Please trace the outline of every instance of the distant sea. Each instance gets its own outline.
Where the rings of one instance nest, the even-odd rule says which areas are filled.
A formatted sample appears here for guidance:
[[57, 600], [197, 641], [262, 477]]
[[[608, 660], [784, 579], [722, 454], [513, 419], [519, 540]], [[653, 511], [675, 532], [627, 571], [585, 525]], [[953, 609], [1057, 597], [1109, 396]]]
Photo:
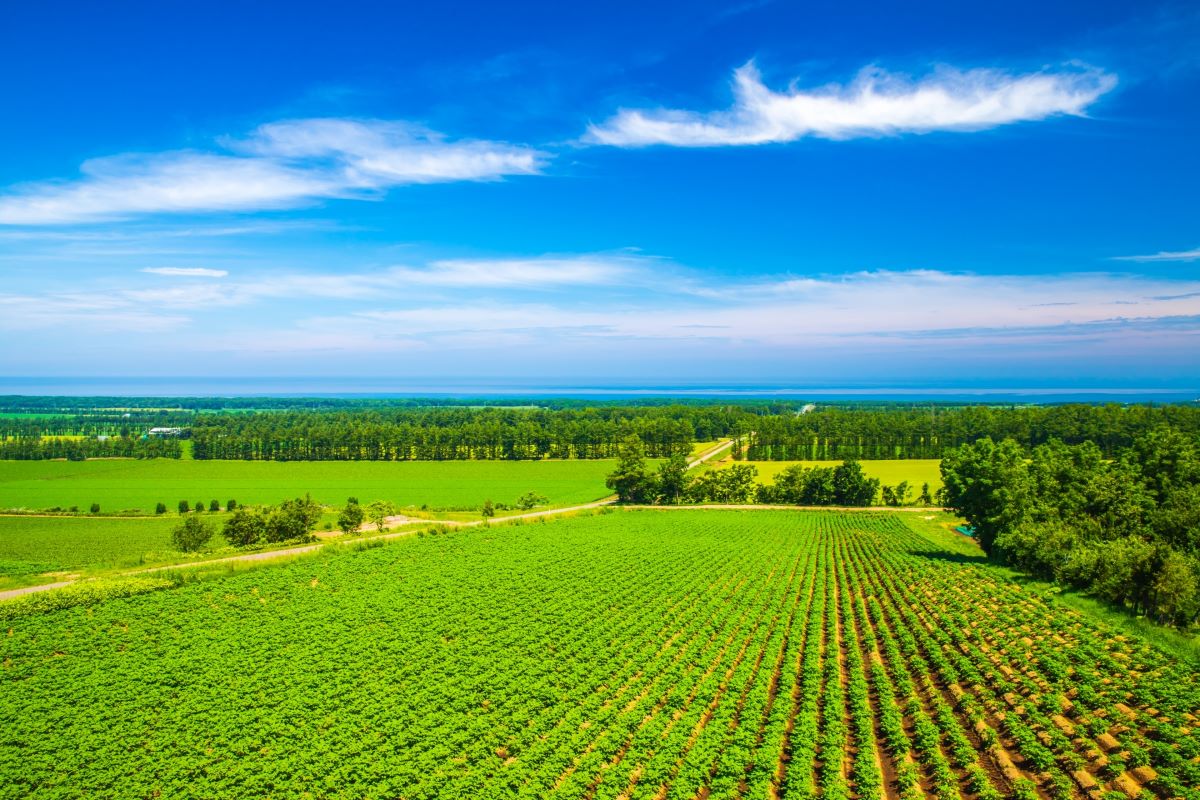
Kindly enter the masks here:
[[446, 398], [549, 398], [612, 399], [654, 397], [776, 399], [783, 400], [1018, 403], [1111, 402], [1200, 402], [1200, 388], [1114, 387], [915, 386], [860, 385], [856, 386], [697, 382], [657, 383], [618, 380], [574, 383], [532, 379], [517, 380], [479, 379], [474, 380], [319, 377], [8, 377], [0, 376], [0, 395], [182, 397], [251, 397], [255, 396], [364, 398], [413, 397]]

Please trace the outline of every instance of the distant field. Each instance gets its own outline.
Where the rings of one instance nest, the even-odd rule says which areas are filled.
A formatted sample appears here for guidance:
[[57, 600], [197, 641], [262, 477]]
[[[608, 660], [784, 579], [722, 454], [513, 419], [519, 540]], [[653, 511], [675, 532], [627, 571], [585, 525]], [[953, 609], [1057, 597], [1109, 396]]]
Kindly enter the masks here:
[[71, 570], [99, 565], [116, 566], [134, 566], [145, 557], [160, 553], [164, 556], [171, 555], [170, 530], [178, 521], [178, 515], [172, 514], [164, 518], [152, 517], [136, 519], [71, 517], [0, 517], [0, 588], [14, 580], [56, 570]]
[[[913, 488], [915, 497], [923, 483], [929, 482], [931, 494], [943, 486], [939, 469], [940, 459], [909, 459], [907, 460], [864, 460], [859, 462], [869, 477], [878, 478], [884, 485], [894, 485], [906, 479]], [[724, 468], [733, 463], [750, 464], [757, 469], [760, 482], [768, 483], [773, 482], [775, 476], [788, 467], [799, 464], [808, 467], [820, 466], [833, 467], [840, 465], [842, 461], [769, 461], [721, 462], [720, 467]]]
[[509, 504], [526, 491], [537, 491], [556, 505], [588, 502], [606, 495], [605, 476], [614, 469], [612, 460], [515, 462], [485, 461], [457, 462], [271, 462], [113, 459], [78, 462], [54, 461], [0, 461], [0, 508], [78, 507], [85, 510], [96, 501], [105, 512], [129, 509], [153, 510], [157, 502], [164, 502], [172, 512], [181, 498], [190, 502], [234, 499], [243, 504], [273, 503], [308, 492], [321, 503], [340, 504], [351, 494], [364, 502], [385, 498], [401, 505], [426, 505], [433, 509], [477, 509], [488, 498]]

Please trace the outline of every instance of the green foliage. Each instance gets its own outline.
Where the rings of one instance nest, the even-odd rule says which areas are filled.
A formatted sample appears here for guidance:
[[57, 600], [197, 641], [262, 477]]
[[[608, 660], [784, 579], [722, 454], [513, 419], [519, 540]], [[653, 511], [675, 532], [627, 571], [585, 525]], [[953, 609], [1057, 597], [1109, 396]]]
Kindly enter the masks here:
[[150, 577], [123, 577], [83, 581], [55, 590], [25, 595], [9, 601], [0, 602], [0, 619], [12, 623], [26, 617], [81, 606], [93, 606], [114, 599], [170, 588], [173, 584], [170, 580]]
[[208, 510], [211, 512], [217, 512], [221, 510], [220, 502], [214, 499], [209, 502]]
[[365, 510], [366, 517], [369, 522], [376, 526], [376, 530], [381, 533], [385, 530], [388, 518], [396, 513], [396, 508], [394, 504], [388, 501], [381, 500], [377, 500], [370, 503]]
[[155, 513], [160, 515], [166, 513], [167, 509], [165, 503], [158, 502], [155, 509]]
[[182, 552], [188, 553], [197, 551], [204, 547], [211, 539], [213, 535], [213, 529], [208, 523], [195, 516], [187, 516], [171, 531], [172, 541], [176, 548]]
[[631, 435], [623, 440], [619, 449], [616, 468], [606, 478], [606, 486], [617, 494], [618, 501], [624, 503], [644, 503], [652, 501], [655, 496], [655, 488], [653, 478], [647, 473], [645, 461], [646, 453], [643, 442], [636, 436]]
[[266, 540], [266, 516], [262, 511], [241, 506], [236, 508], [226, 520], [223, 527], [222, 534], [229, 544], [236, 547], [244, 547], [256, 545]]
[[340, 530], [345, 534], [349, 534], [357, 532], [362, 525], [366, 517], [365, 511], [355, 498], [349, 498], [346, 505], [340, 512], [337, 520], [337, 524]]
[[546, 496], [534, 491], [530, 491], [521, 495], [516, 502], [516, 507], [521, 510], [530, 510], [536, 507], [548, 504], [550, 500]]
[[185, 500], [180, 500], [178, 504], [178, 513], [183, 514], [190, 512], [190, 503]]
[[496, 510], [494, 503], [491, 499], [486, 499], [483, 504], [480, 510], [481, 517], [486, 520], [495, 516]]
[[[1200, 673], [1144, 643], [1054, 604], [1003, 577], [997, 567], [958, 558], [908, 528], [899, 513], [617, 511], [555, 522], [398, 539], [385, 548], [365, 542], [320, 557], [151, 592], [14, 615], [5, 627], [0, 707], [12, 736], [0, 741], [0, 796], [215, 797], [315, 796], [386, 797], [614, 797], [633, 785], [632, 797], [879, 797], [885, 786], [874, 755], [891, 760], [899, 797], [1013, 797], [974, 744], [976, 723], [1000, 738], [1026, 771], [1046, 770], [1041, 789], [1021, 783], [1018, 792], [1061, 797], [1066, 769], [1118, 720], [1121, 759], [1154, 768], [1165, 796], [1194, 794], [1196, 739], [1182, 728], [1200, 703]], [[1076, 733], [1067, 739], [1051, 721], [1071, 692]], [[1105, 712], [1096, 730], [1082, 723]], [[1013, 713], [1005, 694], [1024, 708]]]
[[699, 474], [686, 487], [684, 498], [689, 502], [694, 503], [742, 504], [751, 502], [755, 498], [757, 485], [754, 480], [758, 472], [753, 465], [738, 463], [723, 469], [706, 471]]
[[982, 547], [995, 557], [1044, 579], [1061, 581], [1159, 620], [1185, 628], [1200, 619], [1200, 449], [1193, 438], [1163, 427], [1137, 437], [1130, 448], [1111, 461], [1091, 441], [1069, 446], [1055, 440], [1034, 448], [1027, 458], [1011, 439], [997, 445], [987, 438], [948, 455], [942, 465], [949, 503], [973, 524]]
[[269, 509], [266, 514], [264, 538], [267, 543], [278, 543], [290, 541], [307, 541], [321, 519], [321, 507], [307, 495], [303, 498], [293, 498]]
[[100, 503], [92, 503], [90, 507], [90, 513], [96, 514], [100, 512], [101, 508]]
[[657, 502], [669, 505], [679, 504], [684, 497], [687, 487], [688, 458], [680, 453], [676, 453], [660, 464], [655, 481], [657, 492]]

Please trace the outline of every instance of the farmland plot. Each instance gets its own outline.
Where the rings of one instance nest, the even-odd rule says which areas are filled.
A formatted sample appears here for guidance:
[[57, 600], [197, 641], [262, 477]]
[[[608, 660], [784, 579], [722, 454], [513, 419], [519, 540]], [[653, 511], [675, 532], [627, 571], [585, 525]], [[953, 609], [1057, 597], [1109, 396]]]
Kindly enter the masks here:
[[1200, 791], [1196, 726], [1200, 693], [1195, 669], [1028, 593], [981, 565], [937, 548], [894, 516], [862, 513], [643, 511], [432, 536], [81, 608], [10, 619], [0, 649], [0, 797], [215, 796], [633, 798], [1099, 797], [1103, 790], [1191, 798]]

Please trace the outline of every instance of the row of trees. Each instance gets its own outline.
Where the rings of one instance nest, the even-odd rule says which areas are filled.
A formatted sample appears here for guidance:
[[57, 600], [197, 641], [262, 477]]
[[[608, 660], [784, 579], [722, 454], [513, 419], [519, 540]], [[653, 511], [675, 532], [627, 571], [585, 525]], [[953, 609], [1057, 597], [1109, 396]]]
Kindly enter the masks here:
[[90, 458], [181, 458], [181, 447], [179, 441], [172, 439], [124, 437], [68, 439], [49, 437], [30, 436], [0, 440], [0, 460], [36, 460], [65, 459], [71, 461], [81, 461]]
[[[302, 498], [295, 498], [274, 506], [243, 507], [231, 502], [232, 512], [225, 520], [221, 530], [222, 537], [232, 546], [241, 547], [297, 541], [309, 541], [322, 516], [322, 507], [307, 495]], [[214, 535], [214, 527], [199, 514], [186, 514], [172, 532], [172, 538], [176, 548], [184, 552], [195, 552], [205, 547]], [[203, 504], [198, 502], [196, 511], [203, 511]], [[185, 511], [181, 502], [181, 514]]]
[[629, 437], [621, 443], [617, 467], [607, 478], [607, 487], [616, 492], [620, 502], [639, 504], [663, 504], [698, 503], [741, 504], [752, 503], [798, 505], [871, 506], [880, 492], [879, 480], [866, 476], [858, 462], [848, 461], [836, 467], [815, 467], [791, 466], [779, 473], [773, 485], [756, 482], [757, 468], [748, 464], [734, 464], [726, 468], [709, 470], [693, 476], [688, 474], [687, 457], [677, 454], [662, 463], [656, 472], [650, 472], [645, 463], [646, 449], [638, 437]]
[[1135, 438], [1163, 423], [1183, 432], [1200, 434], [1200, 407], [1193, 405], [1067, 405], [1001, 407], [978, 405], [958, 407], [908, 407], [886, 406], [863, 408], [822, 407], [803, 413], [764, 415], [753, 420], [753, 428], [748, 429], [744, 456], [750, 460], [806, 460], [938, 458], [951, 449], [988, 437], [994, 440], [1011, 439], [1028, 448], [1056, 440], [1071, 444], [1091, 442], [1108, 456], [1132, 445]]
[[970, 522], [981, 546], [995, 560], [1015, 566], [1036, 576], [1080, 588], [1162, 622], [1185, 627], [1200, 619], [1200, 439], [1194, 434], [1163, 426], [1141, 434], [1111, 459], [1092, 441], [1071, 445], [1055, 440], [1028, 450], [1009, 438], [998, 443], [988, 438], [956, 449], [942, 461], [947, 503]]
[[745, 411], [718, 406], [604, 407], [580, 409], [474, 408], [405, 408], [348, 412], [315, 411], [198, 415], [192, 430], [195, 459], [299, 460], [473, 460], [565, 458], [607, 458], [615, 455], [619, 441], [630, 434], [639, 436], [653, 458], [689, 452], [694, 442], [724, 437], [738, 427]]

